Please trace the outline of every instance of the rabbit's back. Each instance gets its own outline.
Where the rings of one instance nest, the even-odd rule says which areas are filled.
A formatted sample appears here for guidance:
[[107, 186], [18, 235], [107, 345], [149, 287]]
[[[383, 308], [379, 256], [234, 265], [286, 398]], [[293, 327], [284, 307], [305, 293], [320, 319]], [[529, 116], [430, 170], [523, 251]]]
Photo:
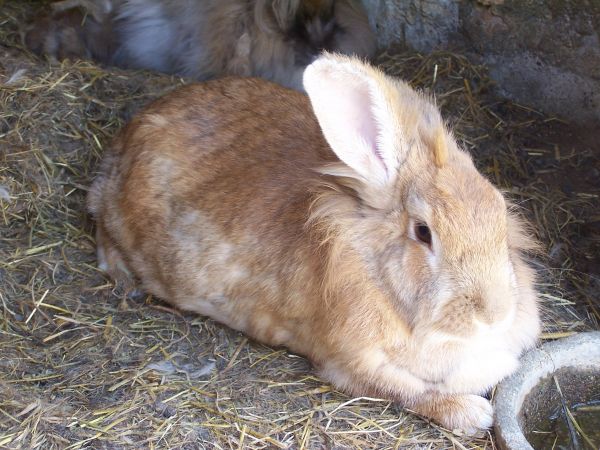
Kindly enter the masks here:
[[[116, 140], [91, 190], [88, 206], [97, 219], [101, 238], [109, 247], [105, 253], [118, 249], [120, 265], [140, 279], [145, 290], [182, 308], [205, 314], [267, 342], [284, 344], [296, 348], [303, 341], [296, 334], [303, 331], [295, 326], [293, 342], [288, 342], [292, 333], [284, 327], [269, 326], [268, 322], [283, 324], [287, 320], [276, 312], [285, 308], [285, 316], [311, 316], [311, 291], [307, 289], [302, 299], [297, 299], [295, 284], [303, 279], [308, 283], [320, 263], [304, 227], [318, 176], [313, 169], [336, 158], [326, 145], [304, 95], [258, 79], [224, 79], [185, 87], [155, 102], [128, 125]], [[242, 297], [244, 302], [231, 302]]]

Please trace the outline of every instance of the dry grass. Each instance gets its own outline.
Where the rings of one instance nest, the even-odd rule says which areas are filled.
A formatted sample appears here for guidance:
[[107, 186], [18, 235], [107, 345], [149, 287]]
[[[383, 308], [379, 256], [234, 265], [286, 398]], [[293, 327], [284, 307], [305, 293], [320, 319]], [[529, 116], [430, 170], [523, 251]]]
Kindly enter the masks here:
[[[382, 448], [468, 448], [495, 448], [491, 436], [471, 440], [453, 435], [383, 400], [348, 398], [314, 376], [305, 359], [246, 340], [243, 336], [206, 318], [179, 313], [150, 297], [135, 300], [122, 298], [96, 269], [92, 226], [84, 208], [84, 198], [99, 159], [116, 130], [142, 105], [184, 81], [163, 75], [105, 69], [88, 62], [65, 62], [50, 65], [29, 55], [19, 44], [18, 25], [33, 5], [18, 1], [0, 3], [0, 319], [0, 448]], [[598, 224], [599, 186], [584, 180], [599, 158], [583, 144], [563, 145], [559, 135], [568, 126], [517, 105], [496, 101], [489, 93], [486, 70], [453, 53], [424, 56], [407, 53], [390, 53], [379, 60], [387, 70], [411, 80], [417, 86], [432, 90], [464, 145], [473, 152], [481, 169], [511, 194], [533, 221], [551, 258], [536, 263], [542, 276], [542, 294], [548, 315], [546, 338], [598, 326]], [[576, 173], [567, 190], [561, 183]]]

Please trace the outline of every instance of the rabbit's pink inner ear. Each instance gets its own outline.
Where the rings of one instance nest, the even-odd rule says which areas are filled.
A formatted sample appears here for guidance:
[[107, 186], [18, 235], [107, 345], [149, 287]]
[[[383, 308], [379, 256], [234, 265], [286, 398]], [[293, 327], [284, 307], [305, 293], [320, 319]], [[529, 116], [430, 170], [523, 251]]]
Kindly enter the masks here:
[[379, 134], [379, 128], [373, 114], [373, 106], [370, 93], [367, 86], [358, 84], [350, 89], [348, 93], [340, 92], [340, 97], [341, 101], [339, 102], [340, 118], [343, 118], [343, 112], [347, 111], [348, 115], [346, 124], [348, 132], [357, 134], [357, 137], [361, 139], [368, 148], [379, 160], [384, 165], [383, 159], [377, 149], [377, 142]]
[[335, 61], [319, 60], [306, 69], [304, 77], [304, 85], [312, 104], [315, 114], [327, 141], [340, 160], [366, 180], [378, 184], [384, 184], [388, 179], [388, 167], [378, 148], [381, 139], [379, 126], [376, 115], [376, 108], [371, 91], [372, 80], [364, 73], [347, 63], [339, 63]]

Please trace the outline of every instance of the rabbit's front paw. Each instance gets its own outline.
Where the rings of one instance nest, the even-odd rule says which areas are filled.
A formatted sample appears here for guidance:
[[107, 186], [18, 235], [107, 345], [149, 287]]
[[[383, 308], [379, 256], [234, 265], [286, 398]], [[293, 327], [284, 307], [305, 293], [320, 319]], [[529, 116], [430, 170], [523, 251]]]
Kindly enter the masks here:
[[486, 399], [477, 395], [465, 395], [458, 396], [448, 410], [445, 419], [448, 422], [444, 425], [453, 431], [459, 430], [468, 435], [475, 435], [480, 434], [492, 426], [493, 422], [493, 409], [491, 403]]
[[491, 403], [486, 399], [477, 395], [450, 395], [433, 399], [430, 401], [421, 403], [413, 408], [418, 412], [426, 416], [430, 417], [435, 421], [450, 430], [472, 436], [479, 435], [492, 426], [493, 422], [493, 409]]

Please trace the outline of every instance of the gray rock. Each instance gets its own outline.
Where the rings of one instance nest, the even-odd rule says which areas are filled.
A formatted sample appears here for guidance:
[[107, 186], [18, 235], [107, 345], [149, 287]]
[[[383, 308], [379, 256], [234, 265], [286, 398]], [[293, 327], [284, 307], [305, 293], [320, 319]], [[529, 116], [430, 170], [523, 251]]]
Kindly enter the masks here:
[[500, 94], [515, 101], [532, 106], [545, 112], [563, 117], [581, 124], [600, 125], [600, 2], [592, 0], [526, 0], [518, 2], [499, 0], [363, 0], [368, 10], [371, 22], [377, 31], [378, 42], [381, 47], [397, 44], [425, 52], [457, 48], [489, 66], [492, 78], [496, 81]]

